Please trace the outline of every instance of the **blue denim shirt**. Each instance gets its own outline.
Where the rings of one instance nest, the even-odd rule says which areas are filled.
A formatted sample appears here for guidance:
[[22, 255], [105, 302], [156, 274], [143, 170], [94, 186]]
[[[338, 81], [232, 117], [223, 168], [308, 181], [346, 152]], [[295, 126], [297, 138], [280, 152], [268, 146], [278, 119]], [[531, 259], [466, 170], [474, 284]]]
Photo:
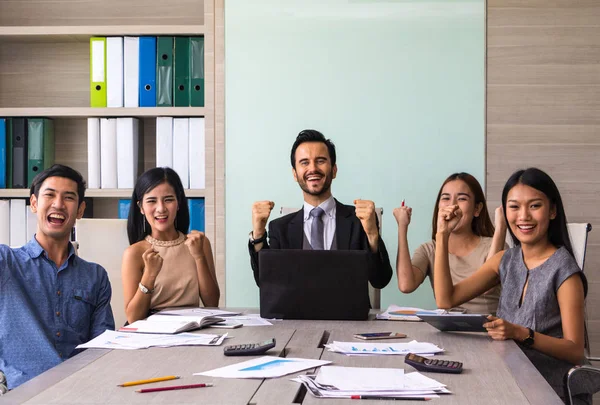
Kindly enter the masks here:
[[13, 249], [0, 244], [0, 369], [5, 373], [9, 390], [16, 387], [78, 353], [75, 347], [99, 335], [108, 329], [114, 330], [114, 321], [110, 304], [111, 288], [106, 271], [100, 265], [87, 262], [76, 255], [70, 243], [68, 259], [58, 269], [34, 237], [25, 246]]

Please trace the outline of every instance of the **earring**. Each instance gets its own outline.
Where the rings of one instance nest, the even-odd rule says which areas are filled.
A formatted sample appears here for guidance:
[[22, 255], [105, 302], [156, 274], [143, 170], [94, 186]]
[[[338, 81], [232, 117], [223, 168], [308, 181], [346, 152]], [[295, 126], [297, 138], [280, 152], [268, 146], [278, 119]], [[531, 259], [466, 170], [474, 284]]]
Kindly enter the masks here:
[[177, 228], [177, 216], [174, 221], [175, 228]]
[[145, 225], [146, 221], [144, 216], [142, 220], [143, 222], [143, 231], [144, 235], [146, 233], [146, 229]]

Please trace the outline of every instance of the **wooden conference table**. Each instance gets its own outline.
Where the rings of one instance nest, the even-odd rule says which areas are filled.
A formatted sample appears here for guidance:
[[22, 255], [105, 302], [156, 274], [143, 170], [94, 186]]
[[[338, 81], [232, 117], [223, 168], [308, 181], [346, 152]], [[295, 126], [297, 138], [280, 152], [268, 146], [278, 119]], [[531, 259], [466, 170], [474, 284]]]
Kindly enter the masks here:
[[[357, 403], [350, 399], [318, 399], [305, 392], [300, 384], [290, 381], [290, 376], [273, 379], [227, 379], [196, 376], [192, 374], [247, 360], [247, 357], [225, 357], [222, 346], [155, 348], [140, 350], [115, 350], [93, 349], [87, 350], [24, 384], [0, 398], [0, 403], [53, 404], [166, 404], [176, 403], [280, 405], [284, 404], [329, 405]], [[470, 404], [563, 404], [560, 399], [513, 341], [495, 342], [484, 334], [439, 332], [428, 324], [419, 322], [377, 321], [372, 313], [369, 321], [303, 321], [295, 320], [273, 321], [273, 326], [244, 327], [236, 329], [203, 329], [200, 333], [227, 333], [234, 338], [226, 340], [224, 344], [252, 343], [275, 337], [278, 345], [267, 354], [281, 356], [330, 360], [337, 366], [403, 368], [408, 371], [415, 370], [404, 363], [404, 356], [348, 356], [330, 352], [323, 348], [323, 344], [333, 340], [352, 341], [355, 333], [392, 331], [407, 333], [408, 339], [434, 343], [446, 350], [435, 358], [461, 361], [464, 365], [464, 373], [456, 375], [435, 373], [426, 374], [447, 385], [453, 394], [441, 396], [431, 402], [439, 405]], [[215, 387], [141, 394], [134, 392], [141, 387], [117, 387], [123, 382], [167, 375], [180, 375], [181, 379], [142, 386], [149, 387], [213, 382]], [[390, 401], [367, 400], [367, 404], [393, 404], [398, 402]], [[403, 401], [403, 403], [423, 403], [418, 401]], [[257, 313], [255, 309], [245, 313]]]

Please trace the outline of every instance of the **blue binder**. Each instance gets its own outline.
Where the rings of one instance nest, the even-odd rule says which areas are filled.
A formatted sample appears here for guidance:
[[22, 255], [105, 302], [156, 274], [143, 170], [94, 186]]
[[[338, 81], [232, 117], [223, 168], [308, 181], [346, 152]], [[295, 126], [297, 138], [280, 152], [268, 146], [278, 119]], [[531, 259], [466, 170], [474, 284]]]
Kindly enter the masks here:
[[190, 213], [190, 227], [188, 231], [195, 230], [202, 232], [206, 231], [205, 230], [205, 202], [203, 198], [197, 199], [188, 199], [188, 205]]
[[131, 200], [127, 199], [120, 199], [118, 203], [119, 214], [118, 217], [120, 219], [128, 219], [128, 215], [129, 213]]
[[139, 107], [156, 107], [156, 37], [140, 37], [139, 42]]
[[7, 144], [6, 123], [6, 119], [0, 117], [0, 188], [6, 188], [6, 172], [7, 160], [6, 162], [7, 154]]

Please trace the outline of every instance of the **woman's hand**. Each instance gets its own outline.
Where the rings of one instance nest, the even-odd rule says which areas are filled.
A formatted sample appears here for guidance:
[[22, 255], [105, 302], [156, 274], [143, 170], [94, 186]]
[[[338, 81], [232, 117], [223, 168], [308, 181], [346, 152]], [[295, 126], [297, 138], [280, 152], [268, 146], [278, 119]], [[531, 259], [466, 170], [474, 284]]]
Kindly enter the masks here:
[[439, 209], [438, 214], [437, 229], [437, 233], [445, 233], [449, 234], [454, 230], [460, 221], [462, 217], [462, 210], [456, 205], [451, 205]]
[[506, 231], [507, 227], [507, 226], [502, 205], [501, 205], [495, 209], [495, 215], [494, 222], [495, 228], [501, 231]]
[[489, 321], [482, 326], [487, 329], [488, 335], [495, 340], [504, 340], [513, 339], [521, 342], [528, 334], [528, 329], [522, 326], [511, 323], [500, 318], [489, 315], [488, 318]]
[[142, 258], [144, 262], [144, 272], [148, 274], [151, 278], [155, 279], [160, 272], [162, 268], [163, 260], [159, 253], [154, 250], [153, 246], [152, 246], [142, 254]]
[[196, 260], [200, 259], [204, 257], [204, 252], [203, 248], [205, 236], [204, 233], [194, 230], [192, 230], [187, 236], [187, 241], [186, 239], [185, 244], [189, 250], [192, 257]]
[[412, 208], [411, 208], [407, 206], [400, 206], [402, 207], [394, 208], [393, 213], [394, 216], [397, 222], [399, 227], [405, 227], [407, 228], [410, 223], [411, 219], [412, 212]]

